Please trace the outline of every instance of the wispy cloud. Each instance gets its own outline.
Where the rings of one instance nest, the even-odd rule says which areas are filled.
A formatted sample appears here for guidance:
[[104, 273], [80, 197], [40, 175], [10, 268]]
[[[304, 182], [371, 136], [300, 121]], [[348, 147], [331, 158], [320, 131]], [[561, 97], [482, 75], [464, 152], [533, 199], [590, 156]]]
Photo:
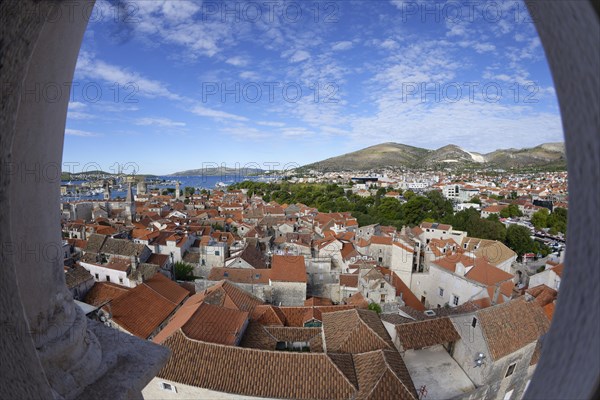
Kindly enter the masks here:
[[265, 121], [258, 121], [257, 124], [262, 126], [277, 127], [284, 127], [285, 125], [286, 124], [281, 122]]
[[78, 59], [76, 71], [76, 76], [80, 78], [87, 78], [93, 80], [101, 80], [111, 85], [115, 84], [119, 86], [121, 90], [134, 97], [138, 95], [152, 98], [161, 97], [173, 100], [181, 100], [182, 98], [168, 89], [168, 85], [157, 80], [150, 79], [135, 71], [105, 62], [97, 59], [91, 54], [83, 52]]
[[301, 62], [307, 60], [311, 57], [309, 52], [308, 52], [304, 50], [297, 50], [299, 51], [295, 51], [289, 58], [290, 63], [296, 63]]
[[191, 112], [202, 117], [206, 117], [223, 120], [246, 121], [248, 121], [248, 118], [218, 110], [213, 109], [202, 106], [196, 106], [190, 110]]
[[170, 119], [166, 118], [142, 118], [135, 121], [136, 125], [148, 126], [171, 127], [183, 127], [187, 124], [183, 122], [174, 121]]
[[341, 42], [334, 43], [332, 47], [332, 50], [335, 51], [343, 51], [351, 49], [353, 47], [353, 43], [350, 41], [339, 41]]
[[240, 56], [229, 57], [225, 62], [228, 64], [238, 67], [244, 67], [248, 65], [249, 63], [248, 59], [244, 57]]
[[67, 129], [69, 128], [65, 129], [65, 135], [69, 136], [84, 137], [95, 137], [100, 136], [102, 135], [95, 133], [81, 130], [71, 129]]

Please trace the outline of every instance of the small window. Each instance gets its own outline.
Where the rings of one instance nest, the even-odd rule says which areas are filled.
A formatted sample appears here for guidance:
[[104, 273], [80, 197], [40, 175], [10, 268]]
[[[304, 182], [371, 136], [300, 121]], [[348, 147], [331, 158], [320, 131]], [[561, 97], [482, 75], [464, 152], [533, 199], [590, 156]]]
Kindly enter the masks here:
[[99, 280], [99, 275], [97, 272], [95, 275], [95, 279], [98, 280]]
[[385, 284], [383, 283], [381, 283], [380, 286], [381, 289], [384, 289], [385, 288]]
[[223, 275], [224, 277], [228, 277], [229, 276], [228, 272], [224, 272]]
[[442, 297], [443, 297], [444, 293], [444, 289], [440, 287], [439, 290], [439, 296]]
[[165, 382], [161, 382], [160, 385], [161, 389], [164, 390], [170, 391], [176, 393], [177, 393], [175, 386], [171, 384]]
[[474, 328], [476, 327], [477, 323], [477, 318], [473, 317], [471, 326]]
[[119, 278], [119, 283], [122, 284], [123, 284], [123, 278]]
[[110, 276], [108, 275], [106, 275], [106, 281], [109, 282], [110, 282]]
[[505, 376], [505, 378], [508, 377], [513, 374], [516, 367], [516, 363], [514, 363], [509, 366]]
[[220, 251], [216, 250], [218, 251], [215, 251], [215, 255], [218, 256], [220, 255]]
[[453, 297], [453, 303], [456, 307], [458, 305], [459, 301], [459, 297], [455, 295]]

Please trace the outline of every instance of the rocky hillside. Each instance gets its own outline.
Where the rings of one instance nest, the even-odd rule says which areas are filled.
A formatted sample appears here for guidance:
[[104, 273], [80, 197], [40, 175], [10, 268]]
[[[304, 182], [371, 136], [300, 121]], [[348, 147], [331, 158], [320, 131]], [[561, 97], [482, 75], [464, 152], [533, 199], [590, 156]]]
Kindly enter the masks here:
[[551, 143], [543, 144], [533, 148], [497, 150], [487, 154], [482, 154], [465, 150], [453, 144], [444, 146], [436, 150], [432, 150], [395, 143], [384, 143], [350, 153], [328, 159], [302, 167], [303, 170], [316, 169], [322, 171], [376, 170], [388, 167], [401, 167], [413, 169], [429, 168], [436, 166], [460, 167], [475, 166], [504, 169], [519, 168], [566, 168], [565, 148], [563, 143]]

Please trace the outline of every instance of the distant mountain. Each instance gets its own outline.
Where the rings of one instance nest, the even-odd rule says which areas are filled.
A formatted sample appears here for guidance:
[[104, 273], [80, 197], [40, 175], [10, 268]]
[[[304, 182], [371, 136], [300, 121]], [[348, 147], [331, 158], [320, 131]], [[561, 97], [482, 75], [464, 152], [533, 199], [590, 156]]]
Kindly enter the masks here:
[[432, 150], [395, 143], [383, 143], [357, 151], [303, 166], [300, 170], [339, 171], [361, 171], [382, 169], [391, 167], [417, 169], [429, 168], [439, 166], [459, 168], [473, 166], [473, 167], [506, 169], [519, 168], [566, 168], [565, 148], [563, 143], [551, 143], [543, 144], [533, 148], [497, 150], [487, 154], [482, 154], [465, 150], [458, 146], [450, 144], [436, 150]]
[[208, 168], [188, 170], [174, 173], [167, 176], [230, 176], [232, 175], [243, 176], [261, 174], [267, 171], [255, 168], [235, 168], [220, 167], [216, 168]]

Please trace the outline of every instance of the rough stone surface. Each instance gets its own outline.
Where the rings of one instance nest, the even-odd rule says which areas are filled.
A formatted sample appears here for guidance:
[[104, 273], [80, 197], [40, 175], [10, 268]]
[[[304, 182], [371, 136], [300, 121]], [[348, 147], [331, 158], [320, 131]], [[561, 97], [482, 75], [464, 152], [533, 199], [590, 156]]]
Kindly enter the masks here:
[[558, 302], [549, 334], [544, 343], [544, 348], [533, 379], [525, 395], [525, 399], [577, 399], [590, 398], [597, 388], [600, 368], [600, 297], [598, 293], [600, 249], [597, 242], [600, 235], [600, 198], [599, 194], [600, 170], [600, 42], [599, 18], [588, 1], [552, 1], [526, 0], [544, 47], [554, 80], [562, 117], [567, 155], [569, 178], [569, 214], [567, 235], [569, 243], [566, 253], [565, 268]]
[[17, 281], [15, 255], [10, 245], [13, 239], [11, 216], [13, 209], [9, 200], [10, 184], [14, 174], [12, 145], [15, 134], [15, 127], [20, 97], [17, 88], [23, 83], [29, 60], [42, 27], [36, 20], [36, 16], [49, 12], [51, 5], [46, 3], [3, 1], [0, 6], [0, 189], [0, 298], [2, 303], [0, 318], [0, 384], [0, 398], [12, 398], [45, 399], [54, 397], [52, 391], [47, 381], [36, 351], [25, 314]]
[[[88, 320], [74, 303], [65, 283], [63, 268], [59, 194], [61, 163], [65, 124], [69, 95], [68, 84], [72, 79], [81, 41], [87, 24], [82, 7], [93, 6], [93, 0], [78, 2], [59, 1], [9, 0], [0, 3], [0, 186], [0, 294], [2, 301], [2, 313], [0, 319], [0, 367], [0, 398], [74, 398], [85, 390], [102, 393], [102, 398], [140, 398], [142, 389], [167, 359], [166, 350], [136, 339], [130, 344], [123, 346], [97, 337], [98, 329], [88, 325]], [[111, 375], [111, 383], [101, 390], [97, 384]], [[137, 359], [130, 354], [131, 349], [143, 350]], [[117, 375], [125, 383], [116, 386]], [[126, 358], [133, 359], [135, 363], [125, 362]]]

